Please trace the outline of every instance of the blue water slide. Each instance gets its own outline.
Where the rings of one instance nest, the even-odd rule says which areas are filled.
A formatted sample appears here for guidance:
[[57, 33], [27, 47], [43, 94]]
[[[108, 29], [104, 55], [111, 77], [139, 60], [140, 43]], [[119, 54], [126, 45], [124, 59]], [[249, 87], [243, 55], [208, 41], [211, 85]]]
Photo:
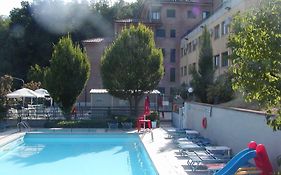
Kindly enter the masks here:
[[255, 157], [256, 157], [256, 150], [251, 149], [247, 148], [241, 151], [236, 155], [228, 162], [224, 168], [215, 173], [215, 175], [231, 175], [235, 174], [236, 171], [241, 167], [246, 165], [249, 160]]

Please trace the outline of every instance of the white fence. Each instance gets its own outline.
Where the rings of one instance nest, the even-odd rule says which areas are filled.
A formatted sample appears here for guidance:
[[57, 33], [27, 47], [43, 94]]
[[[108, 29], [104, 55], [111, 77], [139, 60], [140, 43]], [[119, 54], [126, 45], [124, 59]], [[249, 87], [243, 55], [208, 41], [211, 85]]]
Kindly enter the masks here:
[[[266, 148], [271, 162], [275, 169], [277, 169], [277, 163], [276, 159], [278, 155], [281, 155], [281, 131], [273, 131], [266, 123], [265, 114], [257, 111], [252, 111], [239, 109], [225, 108], [211, 105], [207, 105], [195, 103], [185, 103], [182, 115], [173, 115], [173, 117], [178, 119], [173, 119], [173, 123], [176, 127], [187, 128], [191, 128], [199, 131], [201, 135], [210, 139], [217, 145], [225, 145], [231, 147], [234, 154], [238, 153], [238, 152], [247, 147], [247, 144], [251, 141], [256, 141], [259, 145], [259, 143], [264, 144]], [[202, 121], [205, 116], [207, 120], [207, 126], [205, 129], [202, 125]]]

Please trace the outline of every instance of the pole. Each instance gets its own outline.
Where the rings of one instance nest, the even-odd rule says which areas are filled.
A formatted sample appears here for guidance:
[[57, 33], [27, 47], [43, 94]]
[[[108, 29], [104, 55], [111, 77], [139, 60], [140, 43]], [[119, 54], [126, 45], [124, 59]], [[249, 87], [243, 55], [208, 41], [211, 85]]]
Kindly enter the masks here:
[[22, 81], [22, 88], [24, 85], [24, 80], [20, 78], [14, 77], [11, 78]]

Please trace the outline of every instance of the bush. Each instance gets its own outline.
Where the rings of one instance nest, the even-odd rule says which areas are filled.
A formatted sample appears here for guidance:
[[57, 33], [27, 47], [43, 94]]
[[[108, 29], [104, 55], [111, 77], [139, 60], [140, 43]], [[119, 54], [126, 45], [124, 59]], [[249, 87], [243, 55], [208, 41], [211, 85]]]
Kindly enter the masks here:
[[74, 121], [63, 120], [59, 121], [50, 121], [46, 122], [44, 126], [47, 128], [55, 128], [53, 127], [62, 128], [107, 128], [107, 120], [76, 120]]
[[230, 101], [233, 97], [234, 92], [232, 88], [231, 75], [227, 73], [224, 74], [219, 76], [216, 80], [214, 84], [209, 86], [207, 90], [207, 99], [209, 103], [213, 103], [216, 104], [225, 102]]
[[151, 120], [152, 121], [157, 121], [158, 119], [158, 112], [154, 111], [153, 112], [152, 111], [148, 117], [147, 115], [147, 119]]

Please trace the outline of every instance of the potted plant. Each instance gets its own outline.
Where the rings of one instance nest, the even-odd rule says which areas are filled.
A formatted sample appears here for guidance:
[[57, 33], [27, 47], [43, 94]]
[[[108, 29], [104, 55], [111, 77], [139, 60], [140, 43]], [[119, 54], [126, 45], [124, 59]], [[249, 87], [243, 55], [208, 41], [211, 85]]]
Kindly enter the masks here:
[[151, 112], [149, 116], [147, 116], [147, 120], [148, 118], [151, 122], [151, 124], [152, 126], [150, 127], [155, 128], [157, 127], [158, 115], [159, 114], [155, 111], [152, 111], [154, 112]]

